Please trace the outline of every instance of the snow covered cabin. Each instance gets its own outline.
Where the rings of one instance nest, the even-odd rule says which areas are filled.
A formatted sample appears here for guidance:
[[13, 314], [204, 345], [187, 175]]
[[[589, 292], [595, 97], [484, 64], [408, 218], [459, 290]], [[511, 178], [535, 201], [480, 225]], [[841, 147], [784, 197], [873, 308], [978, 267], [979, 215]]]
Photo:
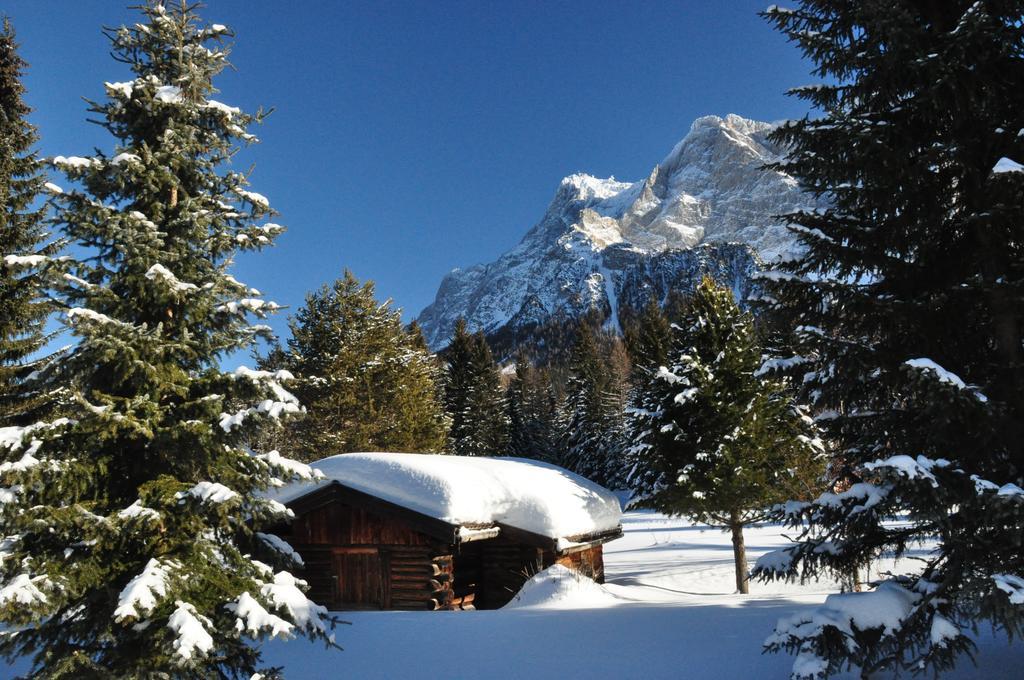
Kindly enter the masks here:
[[610, 491], [559, 467], [527, 459], [391, 453], [352, 453], [325, 458], [310, 465], [324, 477], [314, 482], [295, 482], [270, 493], [294, 512], [294, 521], [275, 532], [297, 551], [304, 562], [299, 574], [310, 583], [310, 598], [332, 609], [490, 609], [504, 606], [531, 575], [558, 562], [603, 582], [602, 544], [622, 536], [620, 503]]

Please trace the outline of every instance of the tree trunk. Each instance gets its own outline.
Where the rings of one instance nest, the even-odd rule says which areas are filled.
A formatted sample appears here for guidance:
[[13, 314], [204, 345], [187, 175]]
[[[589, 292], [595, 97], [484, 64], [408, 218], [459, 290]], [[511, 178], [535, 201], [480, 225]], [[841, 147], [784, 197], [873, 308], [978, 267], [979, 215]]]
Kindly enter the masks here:
[[743, 534], [743, 525], [737, 511], [730, 512], [730, 528], [732, 535], [735, 569], [736, 584], [737, 592], [741, 594], [748, 594], [749, 590], [748, 567], [745, 550], [745, 544]]

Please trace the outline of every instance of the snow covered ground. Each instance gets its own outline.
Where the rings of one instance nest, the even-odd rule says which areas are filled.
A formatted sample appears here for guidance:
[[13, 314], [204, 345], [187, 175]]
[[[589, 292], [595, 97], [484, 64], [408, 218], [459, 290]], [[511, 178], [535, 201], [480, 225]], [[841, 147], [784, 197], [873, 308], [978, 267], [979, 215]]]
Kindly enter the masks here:
[[[776, 620], [804, 606], [820, 603], [835, 587], [827, 582], [807, 586], [754, 583], [749, 596], [735, 596], [731, 544], [726, 533], [651, 513], [630, 512], [622, 518], [626, 536], [605, 546], [607, 583], [603, 590], [581, 586], [576, 594], [561, 581], [547, 589], [550, 598], [534, 597], [499, 611], [457, 612], [354, 612], [343, 615], [354, 625], [338, 628], [338, 639], [346, 651], [327, 651], [303, 641], [273, 642], [266, 647], [267, 662], [285, 665], [289, 678], [541, 678], [736, 678], [753, 679], [788, 678], [792, 658], [787, 655], [761, 655], [761, 642], [771, 633]], [[962, 680], [1013, 678], [1024, 665], [1024, 644], [1008, 646], [1004, 640], [982, 636], [977, 668], [965, 660], [960, 670], [946, 677]], [[750, 561], [787, 542], [778, 526], [751, 529], [746, 537]]]
[[[786, 679], [793, 659], [787, 655], [761, 655], [761, 642], [770, 634], [777, 619], [824, 600], [835, 585], [752, 584], [750, 596], [735, 596], [730, 537], [718, 531], [652, 513], [630, 512], [622, 518], [626, 536], [605, 546], [607, 584], [602, 588], [565, 579], [534, 584], [521, 600], [500, 611], [456, 612], [349, 612], [341, 615], [353, 625], [338, 627], [337, 636], [345, 651], [329, 650], [302, 640], [270, 642], [265, 648], [266, 663], [285, 666], [288, 679], [317, 680], [332, 678], [421, 678], [564, 679], [576, 677], [655, 680], [661, 678]], [[957, 672], [942, 677], [958, 680], [994, 680], [1023, 677], [1024, 644], [1011, 644], [983, 633], [979, 640], [978, 667], [965, 658]], [[752, 561], [765, 552], [787, 543], [779, 527], [754, 528], [747, 533], [748, 556]]]

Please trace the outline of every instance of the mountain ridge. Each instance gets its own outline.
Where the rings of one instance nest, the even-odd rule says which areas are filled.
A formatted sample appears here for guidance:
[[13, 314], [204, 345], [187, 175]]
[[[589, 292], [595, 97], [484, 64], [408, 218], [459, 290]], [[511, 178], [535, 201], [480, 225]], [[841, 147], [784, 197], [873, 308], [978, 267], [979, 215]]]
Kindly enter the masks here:
[[706, 115], [695, 120], [687, 133], [644, 179], [634, 182], [598, 178], [581, 172], [563, 178], [544, 214], [516, 246], [492, 262], [454, 270], [443, 278], [434, 301], [417, 319], [432, 350], [446, 346], [456, 319], [463, 316], [471, 328], [520, 339], [552, 318], [575, 318], [596, 310], [612, 330], [618, 329], [620, 305], [641, 306], [651, 295], [666, 296], [669, 289], [689, 290], [706, 271], [744, 295], [749, 291], [749, 277], [762, 263], [791, 255], [796, 245], [793, 235], [773, 216], [816, 206], [814, 199], [800, 190], [794, 178], [762, 166], [780, 159], [783, 151], [767, 139], [775, 125], [730, 114], [724, 117]]

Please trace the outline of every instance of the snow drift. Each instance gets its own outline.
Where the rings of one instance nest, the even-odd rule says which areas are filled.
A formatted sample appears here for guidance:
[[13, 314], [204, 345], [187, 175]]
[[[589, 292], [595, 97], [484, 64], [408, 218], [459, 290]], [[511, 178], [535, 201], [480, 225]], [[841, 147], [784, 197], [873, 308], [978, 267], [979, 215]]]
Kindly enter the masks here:
[[538, 573], [528, 580], [512, 600], [502, 609], [527, 608], [546, 608], [575, 609], [607, 607], [616, 604], [619, 599], [593, 580], [572, 569], [559, 564], [555, 564]]

